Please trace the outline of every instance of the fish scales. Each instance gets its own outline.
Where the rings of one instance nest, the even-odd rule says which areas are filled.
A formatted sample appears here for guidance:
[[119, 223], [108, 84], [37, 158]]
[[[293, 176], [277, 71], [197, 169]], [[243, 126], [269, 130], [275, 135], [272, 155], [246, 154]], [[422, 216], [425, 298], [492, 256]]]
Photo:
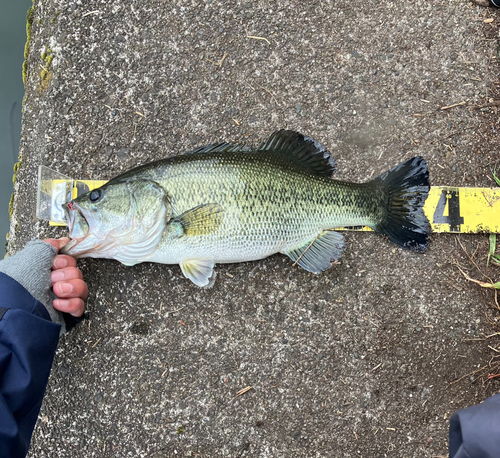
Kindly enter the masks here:
[[342, 182], [315, 176], [298, 167], [294, 167], [283, 158], [264, 152], [251, 153], [206, 153], [202, 159], [193, 155], [179, 156], [136, 171], [136, 176], [156, 181], [166, 190], [177, 215], [208, 202], [216, 202], [225, 209], [224, 221], [216, 232], [193, 239], [179, 239], [174, 242], [165, 237], [157, 253], [150, 260], [170, 259], [187, 252], [189, 257], [202, 255], [212, 257], [218, 263], [247, 261], [266, 257], [270, 254], [295, 248], [305, 241], [314, 239], [319, 232], [345, 225], [374, 225], [381, 216], [381, 195], [373, 192], [371, 185]]

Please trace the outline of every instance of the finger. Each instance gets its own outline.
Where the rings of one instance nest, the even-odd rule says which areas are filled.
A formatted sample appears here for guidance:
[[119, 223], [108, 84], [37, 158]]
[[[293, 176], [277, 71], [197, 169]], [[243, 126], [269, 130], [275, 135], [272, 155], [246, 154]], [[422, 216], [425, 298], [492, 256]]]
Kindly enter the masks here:
[[68, 243], [69, 243], [70, 239], [66, 237], [59, 239], [45, 239], [44, 241], [52, 246], [59, 252], [60, 249]]
[[57, 310], [64, 313], [68, 313], [76, 317], [79, 317], [83, 315], [85, 309], [85, 305], [83, 299], [79, 298], [72, 298], [68, 299], [55, 299], [53, 302], [53, 307]]
[[53, 286], [53, 290], [56, 295], [60, 298], [80, 298], [86, 300], [88, 296], [88, 288], [86, 284], [83, 280], [79, 279], [72, 279], [74, 280], [56, 282]]
[[58, 282], [62, 281], [66, 281], [75, 279], [79, 279], [83, 280], [83, 274], [78, 268], [74, 267], [65, 267], [65, 268], [52, 271], [51, 276], [51, 283], [52, 285]]
[[68, 255], [58, 255], [54, 257], [52, 264], [52, 268], [53, 270], [57, 269], [61, 269], [67, 267], [76, 267], [77, 264], [76, 259]]

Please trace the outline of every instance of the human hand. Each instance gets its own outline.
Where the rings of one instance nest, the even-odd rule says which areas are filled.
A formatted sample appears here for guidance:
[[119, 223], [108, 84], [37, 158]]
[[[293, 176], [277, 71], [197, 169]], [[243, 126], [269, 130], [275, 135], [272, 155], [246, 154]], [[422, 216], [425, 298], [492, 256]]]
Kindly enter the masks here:
[[[52, 264], [51, 283], [54, 293], [58, 298], [52, 301], [54, 309], [64, 313], [68, 313], [75, 317], [81, 317], [85, 310], [85, 301], [88, 296], [88, 288], [83, 278], [83, 274], [76, 266], [76, 259], [68, 255], [58, 255], [54, 257]], [[55, 248], [57, 252], [70, 241], [69, 237], [59, 239], [45, 239], [44, 241]]]

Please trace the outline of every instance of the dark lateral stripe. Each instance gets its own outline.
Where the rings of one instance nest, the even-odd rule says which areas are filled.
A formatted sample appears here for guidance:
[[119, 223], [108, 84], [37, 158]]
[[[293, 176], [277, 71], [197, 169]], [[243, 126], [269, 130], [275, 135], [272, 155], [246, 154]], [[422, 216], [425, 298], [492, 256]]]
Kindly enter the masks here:
[[0, 308], [0, 320], [1, 320], [7, 311], [8, 309], [9, 311], [9, 309], [1, 307]]

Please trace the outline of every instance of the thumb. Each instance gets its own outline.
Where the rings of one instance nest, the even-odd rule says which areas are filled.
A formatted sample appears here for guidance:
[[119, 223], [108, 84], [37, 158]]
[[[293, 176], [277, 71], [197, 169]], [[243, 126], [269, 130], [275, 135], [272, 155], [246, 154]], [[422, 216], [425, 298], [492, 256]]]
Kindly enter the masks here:
[[68, 243], [69, 243], [70, 239], [66, 237], [62, 237], [64, 238], [56, 239], [46, 239], [43, 241], [49, 244], [57, 250], [57, 252]]

